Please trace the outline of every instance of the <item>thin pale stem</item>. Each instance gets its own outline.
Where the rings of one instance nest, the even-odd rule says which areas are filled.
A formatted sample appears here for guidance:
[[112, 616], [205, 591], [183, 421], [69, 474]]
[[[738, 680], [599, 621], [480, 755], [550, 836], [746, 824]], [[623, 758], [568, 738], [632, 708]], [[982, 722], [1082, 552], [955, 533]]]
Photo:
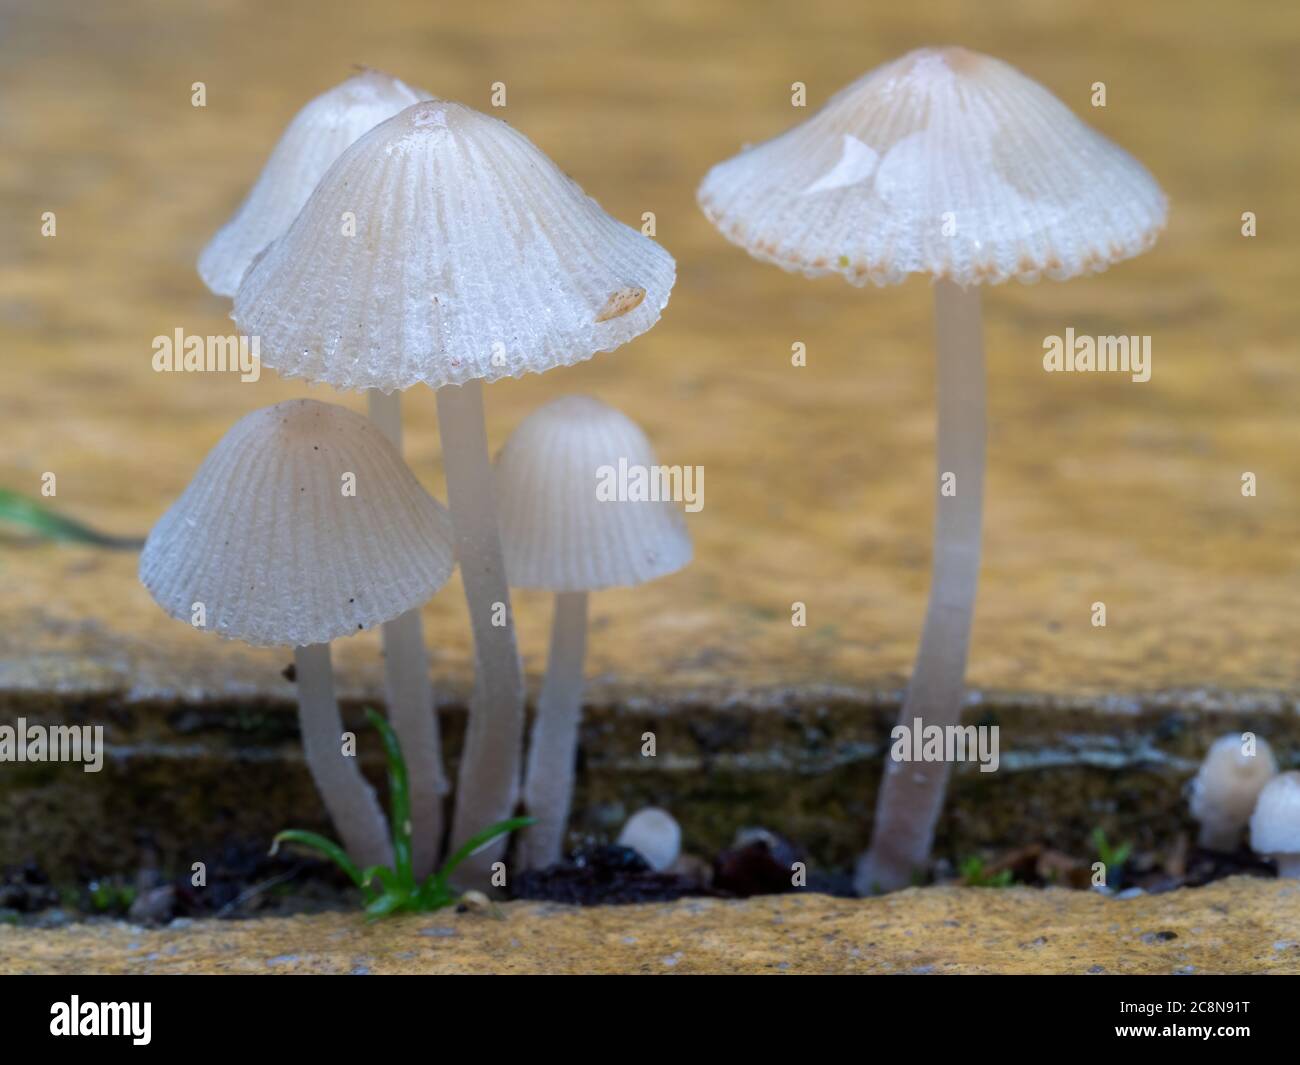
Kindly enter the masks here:
[[[524, 718], [524, 688], [492, 488], [493, 474], [487, 446], [481, 382], [474, 381], [461, 386], [447, 386], [436, 392], [450, 511], [460, 567], [471, 619], [476, 661], [475, 685], [458, 775], [451, 847], [455, 848], [485, 828], [513, 815], [518, 798]], [[457, 886], [480, 887], [487, 885], [490, 866], [503, 855], [508, 840], [502, 837], [467, 860], [456, 872]]]
[[[917, 728], [958, 726], [963, 708], [965, 671], [980, 559], [986, 427], [985, 383], [979, 291], [941, 279], [935, 283], [938, 421], [937, 441], [938, 477], [933, 564], [929, 603], [918, 655], [898, 725], [910, 736]], [[878, 798], [871, 847], [858, 864], [854, 883], [860, 895], [906, 887], [926, 870], [950, 770], [947, 761], [895, 761], [891, 745]]]
[[[388, 717], [401, 744], [407, 767], [411, 794], [413, 869], [417, 877], [427, 876], [436, 866], [443, 836], [443, 801], [448, 789], [441, 750], [439, 726], [430, 674], [430, 666], [419, 610], [414, 609], [382, 625]], [[400, 452], [402, 447], [400, 392], [368, 391], [369, 417]]]
[[531, 734], [524, 791], [525, 809], [537, 822], [522, 832], [521, 849], [525, 868], [544, 868], [560, 860], [571, 805], [584, 682], [587, 626], [587, 592], [573, 592], [556, 594], [548, 665]]
[[344, 848], [359, 866], [392, 865], [393, 857], [387, 823], [374, 791], [361, 773], [355, 755], [343, 754], [343, 726], [334, 691], [329, 644], [295, 647], [295, 673], [298, 696], [300, 728], [307, 765]]
[[1212, 813], [1207, 813], [1201, 823], [1198, 835], [1198, 845], [1204, 849], [1224, 853], [1233, 853], [1238, 849], [1245, 827], [1242, 822], [1232, 817], [1216, 816]]

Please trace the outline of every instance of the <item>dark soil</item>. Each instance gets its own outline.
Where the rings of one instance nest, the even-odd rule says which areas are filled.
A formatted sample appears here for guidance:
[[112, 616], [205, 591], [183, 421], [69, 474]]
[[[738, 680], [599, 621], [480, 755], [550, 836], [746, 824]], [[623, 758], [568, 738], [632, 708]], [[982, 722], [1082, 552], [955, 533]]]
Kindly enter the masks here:
[[[263, 849], [231, 844], [206, 869], [206, 885], [193, 885], [190, 872], [168, 877], [152, 866], [141, 869], [134, 878], [84, 876], [74, 884], [54, 884], [35, 861], [0, 871], [0, 922], [55, 926], [79, 920], [112, 919], [152, 926], [189, 918], [235, 919], [357, 909], [357, 894], [348, 879], [329, 863], [290, 854], [269, 857]], [[747, 830], [709, 863], [684, 857], [671, 872], [655, 872], [632, 848], [596, 843], [579, 848], [567, 860], [549, 868], [521, 873], [511, 885], [511, 897], [585, 906], [667, 901], [693, 896], [736, 898], [804, 890], [844, 897], [853, 896], [850, 873], [810, 871], [798, 887], [791, 869], [804, 860], [797, 846], [765, 830]], [[1111, 893], [1159, 893], [1181, 887], [1197, 887], [1231, 875], [1274, 876], [1274, 869], [1243, 847], [1234, 854], [1218, 854], [1193, 847], [1185, 840], [1165, 854], [1133, 854], [1109, 885]], [[1070, 887], [1085, 890], [1091, 888], [1092, 864], [1037, 843], [980, 858], [966, 859], [957, 870], [944, 860], [936, 863], [935, 882], [994, 888], [1013, 885]]]

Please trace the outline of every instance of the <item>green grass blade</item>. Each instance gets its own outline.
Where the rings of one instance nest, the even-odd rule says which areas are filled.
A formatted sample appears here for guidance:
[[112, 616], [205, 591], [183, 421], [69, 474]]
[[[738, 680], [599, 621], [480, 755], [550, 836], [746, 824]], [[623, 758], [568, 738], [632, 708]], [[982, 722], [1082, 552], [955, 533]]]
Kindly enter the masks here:
[[399, 739], [386, 719], [370, 707], [364, 712], [367, 719], [380, 733], [387, 759], [390, 796], [390, 830], [392, 835], [395, 869], [399, 884], [408, 891], [415, 892], [415, 884], [412, 863], [411, 824], [411, 807], [408, 775]]
[[406, 896], [400, 893], [386, 892], [375, 899], [366, 906], [365, 911], [368, 917], [373, 920], [386, 916], [395, 912], [405, 904], [408, 900]]
[[434, 883], [441, 887], [445, 885], [452, 872], [473, 853], [499, 837], [535, 823], [535, 818], [525, 816], [502, 821], [484, 829], [472, 837], [447, 859], [444, 865], [432, 879]]
[[312, 850], [331, 860], [349, 876], [357, 887], [364, 891], [368, 887], [361, 871], [340, 846], [333, 841], [316, 833], [300, 830], [286, 830], [279, 833], [274, 837], [270, 854], [275, 856], [282, 842], [294, 843]]
[[0, 489], [0, 523], [18, 526], [45, 540], [79, 543], [118, 549], [139, 549], [144, 542], [138, 539], [118, 537], [102, 533], [80, 522], [62, 515], [30, 499], [9, 490]]

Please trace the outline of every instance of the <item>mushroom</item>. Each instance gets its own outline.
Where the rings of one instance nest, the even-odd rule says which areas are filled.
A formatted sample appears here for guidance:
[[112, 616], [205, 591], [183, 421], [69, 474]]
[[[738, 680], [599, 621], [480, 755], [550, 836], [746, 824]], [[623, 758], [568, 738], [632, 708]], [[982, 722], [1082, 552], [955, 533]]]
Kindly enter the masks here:
[[140, 559], [140, 580], [168, 615], [253, 646], [293, 646], [301, 728], [307, 765], [346, 849], [361, 866], [392, 865], [391, 843], [376, 796], [342, 746], [343, 728], [333, 687], [329, 642], [382, 623], [422, 604], [448, 580], [454, 566], [450, 522], [443, 507], [425, 492], [385, 436], [366, 418], [345, 408], [304, 399], [285, 402], [250, 413], [234, 425], [208, 455], [187, 489], [151, 530]]
[[1271, 858], [1276, 862], [1279, 878], [1300, 879], [1300, 771], [1289, 771], [1276, 776], [1265, 785], [1260, 794], [1250, 821], [1251, 849], [1258, 854]]
[[1202, 848], [1229, 853], [1236, 850], [1262, 789], [1278, 772], [1276, 760], [1267, 741], [1234, 733], [1221, 737], [1212, 744], [1191, 785], [1189, 806], [1192, 815], [1200, 824], [1198, 843]]
[[[261, 336], [262, 362], [282, 374], [349, 389], [401, 390], [422, 383], [436, 390], [449, 505], [474, 636], [476, 681], [458, 779], [452, 846], [512, 814], [518, 798], [524, 690], [496, 517], [481, 384], [574, 363], [620, 346], [652, 327], [666, 303], [675, 277], [675, 261], [659, 245], [610, 217], [530, 141], [503, 122], [451, 101], [416, 103], [363, 136], [338, 158], [287, 233], [248, 271], [236, 296], [233, 316], [244, 334]], [[507, 846], [503, 837], [464, 865], [465, 880], [481, 880]], [[354, 234], [343, 233], [338, 220], [346, 214], [356, 221]]]
[[669, 812], [657, 807], [645, 807], [633, 814], [623, 826], [617, 841], [622, 846], [630, 847], [643, 857], [648, 865], [657, 872], [666, 872], [677, 862], [681, 851], [681, 828]]
[[[367, 130], [430, 95], [378, 70], [364, 69], [308, 103], [289, 123], [245, 201], [202, 251], [198, 264], [199, 276], [216, 295], [233, 296], [248, 266], [290, 226], [324, 174], [344, 150]], [[427, 651], [418, 609], [384, 623], [382, 633], [388, 714], [404, 750], [409, 771], [412, 808], [413, 870], [418, 877], [428, 874], [435, 863], [443, 834], [442, 805], [449, 787], [445, 775]], [[401, 396], [372, 390], [368, 394], [369, 414], [401, 452]]]
[[520, 836], [525, 868], [548, 867], [560, 858], [571, 801], [583, 687], [589, 592], [611, 587], [637, 585], [683, 568], [693, 555], [681, 510], [658, 491], [659, 500], [621, 499], [611, 485], [619, 469], [653, 472], [659, 468], [651, 445], [639, 427], [624, 414], [589, 396], [565, 396], [536, 410], [517, 427], [497, 459], [495, 475], [506, 569], [512, 587], [550, 590], [556, 595], [548, 665], [538, 704], [529, 747], [524, 792], [525, 809], [537, 822]]
[[[701, 209], [723, 234], [756, 257], [812, 277], [838, 274], [855, 285], [898, 283], [914, 272], [933, 277], [937, 352], [939, 482], [930, 598], [920, 648], [900, 721], [945, 727], [960, 722], [968, 642], [980, 557], [985, 408], [979, 285], [1047, 277], [1060, 280], [1095, 271], [1150, 248], [1166, 221], [1167, 201], [1148, 172], [1129, 155], [1086, 126], [1046, 90], [998, 59], [957, 48], [925, 48], [884, 65], [844, 88], [806, 122], [711, 169], [697, 192]], [[872, 847], [859, 863], [854, 882], [861, 892], [905, 886], [928, 859], [949, 770], [947, 763], [888, 763], [879, 796]]]
[[210, 240], [198, 258], [198, 272], [205, 285], [216, 295], [233, 298], [248, 267], [271, 243], [286, 232], [325, 173], [343, 151], [365, 132], [420, 100], [432, 98], [430, 93], [412, 88], [390, 74], [364, 69], [310, 101], [295, 115], [276, 144], [251, 190], [233, 215]]

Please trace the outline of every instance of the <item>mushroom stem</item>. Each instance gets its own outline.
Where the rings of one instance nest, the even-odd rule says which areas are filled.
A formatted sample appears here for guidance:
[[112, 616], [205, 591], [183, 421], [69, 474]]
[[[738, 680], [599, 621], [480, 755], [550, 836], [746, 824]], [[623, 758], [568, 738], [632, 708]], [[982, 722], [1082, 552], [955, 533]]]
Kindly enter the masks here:
[[[434, 870], [442, 841], [443, 827], [443, 798], [449, 789], [443, 766], [439, 727], [420, 612], [415, 608], [382, 625], [388, 717], [401, 744], [407, 767], [411, 799], [413, 872], [422, 878]], [[369, 417], [400, 453], [402, 440], [400, 392], [368, 391]]]
[[1197, 842], [1201, 848], [1220, 853], [1231, 854], [1238, 849], [1245, 828], [1244, 824], [1232, 817], [1207, 814], [1200, 827]]
[[572, 798], [578, 730], [582, 704], [587, 628], [587, 592], [556, 593], [547, 670], [540, 695], [529, 748], [524, 796], [526, 810], [537, 822], [525, 830], [520, 840], [525, 868], [544, 868], [560, 860]]
[[343, 754], [343, 726], [334, 690], [329, 644], [296, 647], [294, 652], [300, 728], [307, 764], [328, 812], [347, 852], [363, 868], [375, 865], [393, 866], [393, 855], [385, 818], [373, 790], [361, 773], [355, 757]]
[[[959, 725], [961, 719], [965, 669], [980, 560], [985, 437], [985, 388], [979, 291], [940, 278], [934, 285], [937, 361], [937, 460], [940, 492], [937, 496], [931, 590], [919, 651], [899, 721], [909, 736], [916, 727]], [[887, 759], [877, 803], [872, 844], [856, 867], [855, 886], [860, 895], [906, 887], [927, 866], [950, 767], [946, 761], [924, 762], [897, 761]], [[946, 495], [945, 480], [953, 485]]]
[[[451, 846], [458, 847], [476, 833], [513, 815], [518, 798], [524, 715], [524, 688], [492, 487], [493, 475], [487, 444], [481, 382], [476, 379], [460, 386], [447, 386], [436, 392], [450, 512], [457, 554], [471, 618], [476, 661], [475, 684], [458, 776]], [[491, 865], [503, 854], [508, 840], [500, 838], [465, 861], [457, 870], [458, 886], [483, 886]]]

